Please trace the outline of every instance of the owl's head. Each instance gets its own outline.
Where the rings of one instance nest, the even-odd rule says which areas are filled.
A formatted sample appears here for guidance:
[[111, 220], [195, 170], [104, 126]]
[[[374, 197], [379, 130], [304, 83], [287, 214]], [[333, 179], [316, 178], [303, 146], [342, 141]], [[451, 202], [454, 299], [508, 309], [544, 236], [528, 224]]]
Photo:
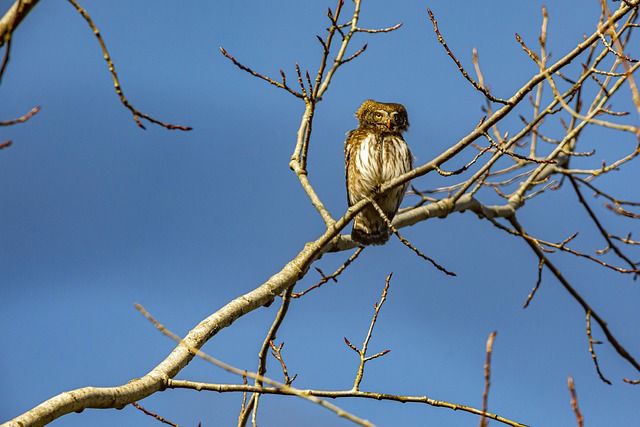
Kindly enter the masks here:
[[407, 111], [403, 105], [395, 103], [382, 103], [371, 100], [365, 100], [356, 112], [355, 116], [358, 118], [360, 126], [372, 127], [383, 132], [402, 132], [407, 130], [409, 126]]

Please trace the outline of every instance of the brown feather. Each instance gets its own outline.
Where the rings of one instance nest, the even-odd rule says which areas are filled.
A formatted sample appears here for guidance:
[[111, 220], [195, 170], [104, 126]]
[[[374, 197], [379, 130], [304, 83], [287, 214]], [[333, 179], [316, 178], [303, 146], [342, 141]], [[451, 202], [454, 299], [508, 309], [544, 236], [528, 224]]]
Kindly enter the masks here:
[[[373, 197], [376, 202], [389, 220], [393, 219], [401, 203], [408, 184], [402, 185], [390, 190], [383, 195], [376, 195], [382, 184], [412, 170], [412, 155], [401, 134], [409, 125], [406, 110], [401, 104], [379, 103], [369, 99], [363, 103], [356, 113], [359, 123], [358, 128], [349, 132], [345, 144], [345, 163], [347, 192], [349, 207], [367, 197]], [[354, 219], [351, 237], [358, 245], [380, 245], [389, 241], [390, 231], [385, 221], [373, 206], [366, 206]]]

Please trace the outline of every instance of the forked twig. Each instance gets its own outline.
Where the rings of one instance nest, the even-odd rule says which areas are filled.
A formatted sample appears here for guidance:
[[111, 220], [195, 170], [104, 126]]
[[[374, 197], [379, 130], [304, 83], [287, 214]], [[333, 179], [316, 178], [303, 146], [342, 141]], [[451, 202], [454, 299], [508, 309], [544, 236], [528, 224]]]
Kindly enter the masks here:
[[[188, 347], [189, 351], [201, 358], [227, 371], [242, 377], [245, 376], [250, 378], [257, 379], [274, 387], [281, 388], [294, 395], [317, 404], [359, 425], [369, 427], [375, 427], [368, 421], [360, 418], [322, 399], [312, 396], [305, 392], [263, 376], [253, 373], [238, 369], [215, 358], [194, 347]], [[139, 304], [135, 304], [135, 308], [157, 328], [162, 333], [182, 345], [187, 345], [182, 339], [167, 329], [160, 323], [146, 310]]]
[[312, 286], [301, 292], [292, 294], [292, 298], [299, 298], [311, 291], [322, 286], [324, 284], [331, 280], [337, 282], [337, 277], [356, 259], [365, 248], [363, 247], [359, 247], [337, 270], [333, 273], [329, 275], [325, 275], [317, 266], [316, 270], [321, 274], [322, 278], [319, 282]]
[[292, 377], [289, 376], [288, 370], [282, 356], [282, 349], [284, 345], [284, 341], [277, 347], [271, 340], [270, 345], [272, 351], [271, 355], [275, 358], [280, 362], [284, 377], [285, 383], [287, 386], [291, 385], [298, 375], [296, 374]]
[[369, 342], [372, 336], [373, 330], [376, 323], [379, 312], [386, 299], [391, 277], [393, 273], [390, 273], [386, 279], [381, 298], [378, 302], [374, 304], [374, 313], [366, 336], [361, 348], [359, 349], [356, 347], [344, 336], [344, 340], [347, 345], [359, 355], [360, 361], [359, 366], [353, 386], [351, 391], [359, 391], [359, 387], [363, 377], [365, 364], [369, 361], [382, 356], [390, 352], [390, 350], [385, 350], [370, 356], [367, 356], [367, 351]]

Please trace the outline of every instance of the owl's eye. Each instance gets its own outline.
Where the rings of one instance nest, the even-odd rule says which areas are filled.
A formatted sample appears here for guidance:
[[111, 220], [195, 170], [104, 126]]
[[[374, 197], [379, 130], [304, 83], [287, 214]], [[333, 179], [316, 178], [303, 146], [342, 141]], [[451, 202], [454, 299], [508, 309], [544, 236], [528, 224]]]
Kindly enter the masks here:
[[383, 114], [379, 112], [375, 112], [377, 113], [374, 113], [374, 119], [379, 120], [383, 118]]

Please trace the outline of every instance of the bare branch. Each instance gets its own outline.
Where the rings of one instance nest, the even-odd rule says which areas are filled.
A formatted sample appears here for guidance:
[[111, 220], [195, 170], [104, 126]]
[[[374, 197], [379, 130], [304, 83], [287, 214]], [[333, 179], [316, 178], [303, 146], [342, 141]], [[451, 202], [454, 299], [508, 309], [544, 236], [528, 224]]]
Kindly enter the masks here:
[[[582, 307], [585, 313], [590, 313], [590, 318], [594, 319], [598, 324], [607, 338], [607, 339], [616, 352], [624, 359], [628, 361], [639, 373], [640, 371], [640, 365], [617, 340], [610, 331], [607, 324], [593, 309], [584, 299], [569, 283], [561, 272], [552, 264], [548, 258], [539, 248], [536, 244], [529, 239], [524, 239], [525, 241], [547, 268], [557, 279], [578, 304]], [[514, 215], [508, 219], [514, 228], [521, 236], [525, 236], [526, 234]]]
[[242, 70], [245, 71], [254, 76], [264, 80], [277, 87], [286, 90], [293, 95], [299, 98], [303, 99], [305, 96], [302, 94], [295, 91], [286, 85], [286, 80], [284, 72], [281, 69], [280, 71], [282, 78], [282, 84], [268, 77], [254, 71], [250, 68], [245, 66], [238, 61], [231, 55], [222, 47], [219, 47], [221, 53], [230, 60], [232, 61], [232, 63]]
[[[461, 411], [481, 416], [514, 427], [529, 427], [526, 425], [503, 417], [493, 413], [487, 413], [475, 408], [463, 405], [430, 398], [426, 396], [405, 396], [382, 393], [350, 390], [338, 391], [308, 390], [300, 390], [310, 396], [313, 396], [334, 399], [341, 398], [359, 398], [364, 399], [392, 401], [403, 403], [420, 403], [435, 407], [447, 408], [456, 411]], [[168, 388], [180, 388], [197, 390], [201, 391], [204, 390], [216, 392], [254, 392], [263, 394], [284, 395], [295, 395], [289, 388], [285, 389], [260, 387], [243, 385], [225, 384], [214, 384], [188, 381], [184, 380], [169, 380]]]
[[434, 28], [433, 28], [438, 38], [438, 40], [442, 45], [451, 59], [453, 60], [462, 74], [472, 85], [476, 89], [485, 95], [489, 99], [494, 102], [505, 104], [511, 104], [511, 100], [505, 100], [497, 98], [490, 94], [488, 90], [481, 86], [472, 79], [458, 60], [453, 54], [446, 43], [440, 32], [438, 28], [437, 22], [434, 15], [430, 9], [427, 9], [427, 12], [432, 23]]
[[[580, 202], [583, 206], [594, 223], [602, 236], [607, 242], [609, 246], [616, 254], [619, 257], [623, 260], [629, 265], [631, 269], [636, 269], [636, 264], [631, 261], [617, 246], [609, 236], [611, 235], [605, 230], [603, 226], [587, 203], [582, 194], [575, 179], [569, 175], [569, 179], [578, 197]], [[639, 274], [636, 271], [635, 278]]]
[[143, 129], [146, 129], [140, 120], [141, 118], [171, 130], [179, 130], [188, 131], [192, 129], [191, 127], [170, 124], [155, 119], [146, 114], [142, 113], [131, 105], [124, 95], [112, 60], [109, 54], [105, 43], [97, 27], [96, 27], [88, 13], [74, 0], [67, 0], [72, 4], [85, 20], [92, 30], [100, 45], [109, 69], [113, 79], [115, 90], [123, 105], [132, 112], [136, 124]]
[[176, 335], [170, 331], [161, 324], [148, 312], [140, 305], [136, 303], [136, 308], [163, 334], [175, 341], [181, 346], [185, 346], [193, 354], [227, 371], [242, 377], [250, 377], [275, 387], [285, 389], [292, 392], [292, 394], [317, 404], [359, 425], [369, 427], [375, 427], [371, 423], [355, 416], [326, 401], [307, 394], [288, 385], [280, 383], [263, 376], [238, 369], [211, 356], [194, 347], [187, 347], [187, 344]]
[[385, 280], [385, 285], [379, 302], [374, 304], [374, 314], [372, 318], [368, 332], [362, 345], [361, 349], [356, 348], [346, 337], [344, 339], [346, 344], [358, 354], [360, 359], [359, 367], [356, 376], [352, 389], [352, 391], [358, 391], [363, 377], [365, 364], [370, 360], [380, 357], [388, 353], [391, 350], [386, 350], [367, 357], [367, 351], [369, 342], [372, 336], [373, 330], [380, 310], [386, 299], [391, 277], [393, 273], [390, 273]]

